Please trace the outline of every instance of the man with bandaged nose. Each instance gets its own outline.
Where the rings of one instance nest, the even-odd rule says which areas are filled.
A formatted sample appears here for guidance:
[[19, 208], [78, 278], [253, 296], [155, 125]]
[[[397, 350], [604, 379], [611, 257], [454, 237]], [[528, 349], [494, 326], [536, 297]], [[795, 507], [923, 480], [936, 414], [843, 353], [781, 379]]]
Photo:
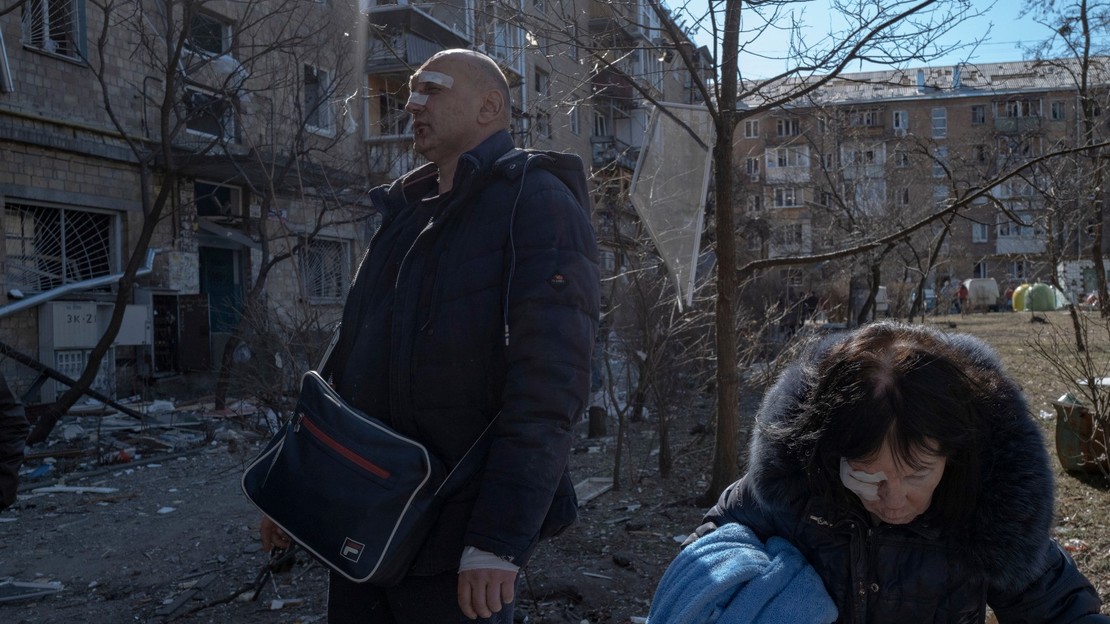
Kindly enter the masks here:
[[[792, 619], [795, 624], [842, 622], [877, 624], [922, 622], [960, 624], [984, 622], [989, 605], [1000, 624], [1110, 624], [1110, 617], [1100, 614], [1100, 596], [1053, 537], [1053, 475], [1040, 426], [1033, 420], [1019, 386], [1005, 374], [995, 352], [972, 336], [946, 334], [927, 327], [883, 322], [823, 340], [786, 371], [765, 396], [757, 415], [747, 474], [727, 489], [670, 568], [703, 572], [696, 579], [664, 574], [651, 613], [666, 613], [670, 619], [648, 619], [653, 624], [671, 621], [699, 624], [730, 608], [732, 601], [760, 595], [769, 612], [777, 597], [788, 596], [793, 607], [820, 605], [811, 619]], [[713, 603], [708, 618], [672, 616], [683, 604]], [[806, 564], [782, 576], [783, 553], [798, 552]], [[742, 576], [745, 584], [701, 590], [699, 585]], [[676, 592], [667, 575], [694, 588]], [[766, 542], [767, 556], [753, 559], [751, 551]], [[747, 538], [748, 542], [735, 545], [717, 534]], [[747, 567], [728, 568], [734, 560]], [[712, 556], [713, 574], [705, 574]]]
[[[599, 315], [598, 253], [589, 215], [589, 193], [582, 161], [575, 155], [516, 149], [509, 131], [512, 120], [511, 89], [496, 62], [479, 52], [457, 49], [435, 53], [411, 76], [406, 111], [411, 114], [414, 150], [429, 161], [390, 184], [371, 190], [369, 199], [384, 217], [363, 258], [344, 307], [340, 337], [329, 364], [335, 390], [352, 405], [422, 443], [448, 466], [454, 466], [488, 425], [489, 451], [479, 471], [447, 504], [405, 579], [391, 588], [354, 583], [333, 572], [329, 584], [328, 621], [334, 623], [454, 624], [469, 619], [511, 624], [518, 572], [541, 539], [558, 533], [576, 519], [576, 503], [567, 465], [573, 427], [584, 409], [590, 386], [591, 358]], [[262, 522], [263, 545], [284, 545], [288, 538], [271, 521]]]

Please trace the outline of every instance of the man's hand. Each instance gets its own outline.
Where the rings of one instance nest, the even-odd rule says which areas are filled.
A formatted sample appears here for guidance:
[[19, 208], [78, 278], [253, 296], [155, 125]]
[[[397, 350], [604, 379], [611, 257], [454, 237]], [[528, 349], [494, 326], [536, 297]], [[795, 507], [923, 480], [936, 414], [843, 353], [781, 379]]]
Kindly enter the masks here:
[[260, 525], [260, 533], [263, 550], [268, 552], [273, 548], [287, 549], [290, 545], [291, 541], [287, 534], [283, 531], [268, 516], [263, 516]]
[[471, 619], [491, 617], [493, 613], [499, 612], [504, 604], [514, 601], [516, 572], [485, 568], [460, 571], [458, 578], [458, 603], [464, 615]]

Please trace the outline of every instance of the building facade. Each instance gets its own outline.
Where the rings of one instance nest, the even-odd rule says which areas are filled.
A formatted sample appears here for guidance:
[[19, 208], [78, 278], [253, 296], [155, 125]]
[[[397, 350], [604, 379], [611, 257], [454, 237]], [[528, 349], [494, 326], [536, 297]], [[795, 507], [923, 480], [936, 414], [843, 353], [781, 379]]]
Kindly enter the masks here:
[[[774, 278], [790, 298], [812, 290], [840, 290], [837, 294], [826, 293], [848, 310], [849, 290], [867, 289], [875, 279], [890, 292], [894, 310], [907, 311], [910, 294], [920, 285], [934, 290], [969, 278], [994, 278], [1002, 291], [1025, 282], [1051, 279], [1052, 269], [1062, 258], [1086, 257], [1090, 250], [1097, 183], [1081, 189], [1076, 181], [1091, 180], [1092, 159], [1074, 149], [1102, 135], [1101, 102], [1106, 81], [1104, 58], [1093, 62], [1086, 99], [1079, 90], [1078, 63], [1065, 61], [1000, 63], [843, 74], [792, 106], [747, 116], [738, 130], [735, 148], [740, 170], [742, 235], [748, 258], [796, 257], [841, 250], [915, 224], [950, 207], [958, 208], [901, 239], [861, 255], [852, 262], [783, 268]], [[1094, 290], [1093, 282], [1064, 285], [1078, 293]]]
[[[142, 2], [103, 6], [84, 0], [32, 0], [0, 17], [0, 205], [3, 235], [0, 343], [70, 377], [78, 378], [116, 307], [116, 294], [127, 263], [137, 257], [139, 279], [127, 294], [123, 324], [93, 387], [109, 395], [130, 396], [141, 391], [142, 380], [217, 368], [224, 347], [241, 317], [265, 299], [274, 315], [291, 323], [319, 305], [336, 314], [357, 252], [367, 238], [357, 197], [365, 190], [357, 112], [346, 105], [358, 91], [355, 69], [357, 5], [343, 2], [212, 1]], [[53, 401], [65, 386], [48, 381], [39, 387], [38, 372], [4, 358], [0, 369], [30, 402]]]
[[[31, 0], [0, 18], [0, 206], [5, 244], [0, 257], [0, 343], [76, 379], [114, 310], [125, 265], [137, 257], [138, 283], [125, 294], [124, 323], [93, 387], [114, 397], [135, 395], [144, 380], [217, 369], [237, 326], [253, 336], [333, 323], [338, 317], [346, 287], [378, 219], [364, 203], [365, 191], [421, 164], [411, 149], [407, 81], [413, 70], [438, 50], [455, 47], [478, 49], [498, 59], [512, 86], [515, 139], [521, 147], [577, 152], [585, 159], [596, 189], [594, 212], [609, 276], [621, 268], [622, 231], [632, 240], [634, 215], [626, 189], [641, 145], [649, 101], [690, 103], [696, 91], [675, 50], [681, 44], [693, 52], [706, 79], [710, 62], [650, 0], [549, 0], [389, 2], [371, 0], [139, 2], [105, 8], [87, 0]], [[9, 358], [0, 358], [0, 371], [32, 402], [52, 402], [64, 388]], [[263, 352], [257, 339], [235, 361], [272, 361], [291, 354]]]

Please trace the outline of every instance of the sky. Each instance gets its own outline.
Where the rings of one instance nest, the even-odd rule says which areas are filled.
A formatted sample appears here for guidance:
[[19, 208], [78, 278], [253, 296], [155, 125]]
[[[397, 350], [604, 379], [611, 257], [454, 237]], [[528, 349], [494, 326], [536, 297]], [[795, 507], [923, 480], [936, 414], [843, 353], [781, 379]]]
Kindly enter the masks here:
[[[966, 48], [956, 53], [925, 62], [914, 63], [909, 66], [938, 66], [966, 61], [975, 63], [1023, 60], [1027, 56], [1021, 47], [1043, 41], [1050, 33], [1047, 28], [1035, 22], [1031, 17], [1019, 18], [1020, 9], [1025, 3], [1021, 0], [972, 0], [971, 4], [979, 11], [986, 11], [986, 15], [970, 18], [957, 26], [938, 41], [941, 45], [964, 44], [986, 37], [975, 49]], [[773, 33], [761, 37], [746, 49], [749, 53], [741, 57], [743, 78], [757, 78], [775, 75], [786, 68], [785, 61], [762, 59], [750, 52], [762, 53], [769, 57], [783, 57], [788, 50], [789, 38], [784, 34]], [[836, 16], [830, 14], [826, 0], [811, 0], [797, 5], [804, 8], [804, 19], [811, 27], [812, 37], [827, 32], [830, 24], [835, 22]], [[692, 15], [702, 15], [706, 12], [707, 0], [666, 0], [671, 8], [687, 6]], [[712, 47], [712, 38], [707, 28], [693, 37], [697, 43]], [[846, 70], [850, 72], [878, 70], [875, 66], [855, 64]], [[689, 25], [694, 21], [688, 17], [684, 21]]]

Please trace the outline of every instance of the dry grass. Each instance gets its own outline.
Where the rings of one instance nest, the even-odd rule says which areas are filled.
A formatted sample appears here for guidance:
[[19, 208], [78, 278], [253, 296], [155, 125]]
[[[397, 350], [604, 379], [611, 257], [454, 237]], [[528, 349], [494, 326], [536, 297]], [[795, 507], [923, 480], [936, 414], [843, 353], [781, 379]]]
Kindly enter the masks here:
[[[1061, 312], [1036, 314], [1046, 323], [1034, 322], [1030, 313], [986, 314], [929, 318], [926, 322], [946, 331], [972, 334], [984, 340], [997, 351], [1007, 370], [1022, 386], [1032, 411], [1044, 425], [1050, 454], [1055, 461], [1055, 411], [1052, 402], [1068, 391], [1065, 380], [1035, 346], [1038, 342], [1050, 346], [1049, 352], [1064, 358], [1074, 347], [1074, 332], [1069, 314]], [[1110, 519], [1110, 484], [1100, 475], [1079, 475], [1067, 473], [1054, 461], [1057, 472], [1057, 539], [1072, 554], [1080, 568], [1098, 589], [1104, 604], [1104, 612], [1110, 612], [1110, 533], [1106, 530]], [[1101, 329], [1092, 328], [1088, 335], [1092, 360], [1105, 371], [1110, 367], [1110, 338], [1103, 322]], [[1095, 313], [1086, 318], [1094, 325], [1101, 324]]]

